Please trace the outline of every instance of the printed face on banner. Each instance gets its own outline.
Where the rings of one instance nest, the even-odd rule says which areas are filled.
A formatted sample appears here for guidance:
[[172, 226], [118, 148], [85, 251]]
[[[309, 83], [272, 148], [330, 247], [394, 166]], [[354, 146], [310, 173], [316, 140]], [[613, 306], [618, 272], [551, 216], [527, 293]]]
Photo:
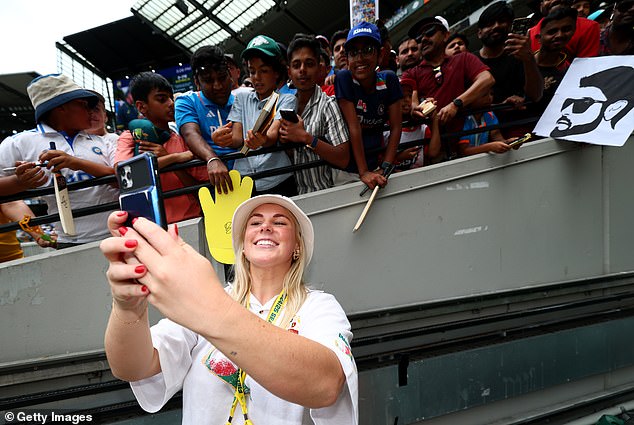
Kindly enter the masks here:
[[557, 90], [553, 98], [535, 128], [535, 133], [543, 136], [602, 145], [622, 146], [634, 129], [634, 58], [623, 56], [577, 59], [572, 64]]

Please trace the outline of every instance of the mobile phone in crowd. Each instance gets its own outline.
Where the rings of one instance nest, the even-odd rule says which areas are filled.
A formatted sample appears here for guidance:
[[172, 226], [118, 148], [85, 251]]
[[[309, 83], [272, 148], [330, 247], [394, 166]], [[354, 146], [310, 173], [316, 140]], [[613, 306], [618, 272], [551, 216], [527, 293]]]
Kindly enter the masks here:
[[297, 115], [294, 110], [288, 109], [281, 109], [280, 112], [282, 118], [290, 122], [295, 123], [299, 122]]
[[122, 210], [128, 212], [127, 226], [132, 226], [131, 222], [134, 218], [145, 217], [167, 230], [167, 224], [158, 169], [158, 161], [154, 154], [147, 152], [118, 163], [115, 171], [120, 189], [119, 203]]
[[532, 26], [532, 19], [527, 17], [522, 17], [520, 18], [515, 18], [512, 23], [511, 29], [511, 33], [519, 35], [526, 36], [529, 30]]

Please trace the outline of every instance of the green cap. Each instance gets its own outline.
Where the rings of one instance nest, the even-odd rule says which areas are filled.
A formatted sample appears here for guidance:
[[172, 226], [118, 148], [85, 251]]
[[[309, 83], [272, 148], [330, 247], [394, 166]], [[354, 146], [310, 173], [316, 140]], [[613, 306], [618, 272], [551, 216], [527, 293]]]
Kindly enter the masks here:
[[248, 44], [246, 49], [241, 54], [242, 59], [247, 59], [255, 53], [260, 52], [268, 56], [273, 57], [281, 57], [282, 53], [280, 48], [276, 41], [269, 37], [262, 35], [258, 35], [251, 40]]

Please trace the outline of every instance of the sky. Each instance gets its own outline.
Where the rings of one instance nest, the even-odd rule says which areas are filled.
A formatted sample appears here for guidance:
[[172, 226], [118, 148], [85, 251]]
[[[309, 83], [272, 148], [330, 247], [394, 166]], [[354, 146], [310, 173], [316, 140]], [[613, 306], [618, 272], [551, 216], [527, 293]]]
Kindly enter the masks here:
[[0, 33], [2, 60], [0, 60], [0, 74], [5, 74], [35, 71], [41, 74], [57, 73], [57, 63], [55, 42], [60, 41], [66, 36], [131, 16], [130, 8], [135, 4], [135, 0], [0, 0], [0, 14], [2, 21]]

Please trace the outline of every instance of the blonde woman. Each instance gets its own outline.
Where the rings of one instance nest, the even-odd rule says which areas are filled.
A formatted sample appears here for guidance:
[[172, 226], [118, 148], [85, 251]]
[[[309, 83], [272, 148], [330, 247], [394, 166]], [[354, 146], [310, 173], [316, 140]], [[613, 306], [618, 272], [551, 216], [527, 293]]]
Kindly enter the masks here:
[[[121, 227], [127, 216], [125, 212], [113, 213], [108, 221], [114, 236], [102, 242], [101, 248], [110, 264], [107, 274], [113, 297], [113, 306], [105, 336], [106, 353], [114, 376], [130, 382], [139, 404], [148, 412], [156, 412], [179, 390], [183, 390], [183, 424], [251, 424], [255, 425], [358, 424], [357, 375], [349, 344], [351, 338], [350, 325], [341, 307], [331, 295], [307, 289], [303, 282], [303, 273], [312, 256], [314, 235], [311, 220], [288, 198], [277, 195], [262, 195], [246, 201], [237, 208], [232, 223], [234, 248], [236, 255], [235, 283], [223, 290], [209, 262], [179, 238], [175, 226], [167, 232], [142, 217], [129, 228]], [[148, 302], [158, 308], [167, 318], [150, 328], [147, 317]]]

